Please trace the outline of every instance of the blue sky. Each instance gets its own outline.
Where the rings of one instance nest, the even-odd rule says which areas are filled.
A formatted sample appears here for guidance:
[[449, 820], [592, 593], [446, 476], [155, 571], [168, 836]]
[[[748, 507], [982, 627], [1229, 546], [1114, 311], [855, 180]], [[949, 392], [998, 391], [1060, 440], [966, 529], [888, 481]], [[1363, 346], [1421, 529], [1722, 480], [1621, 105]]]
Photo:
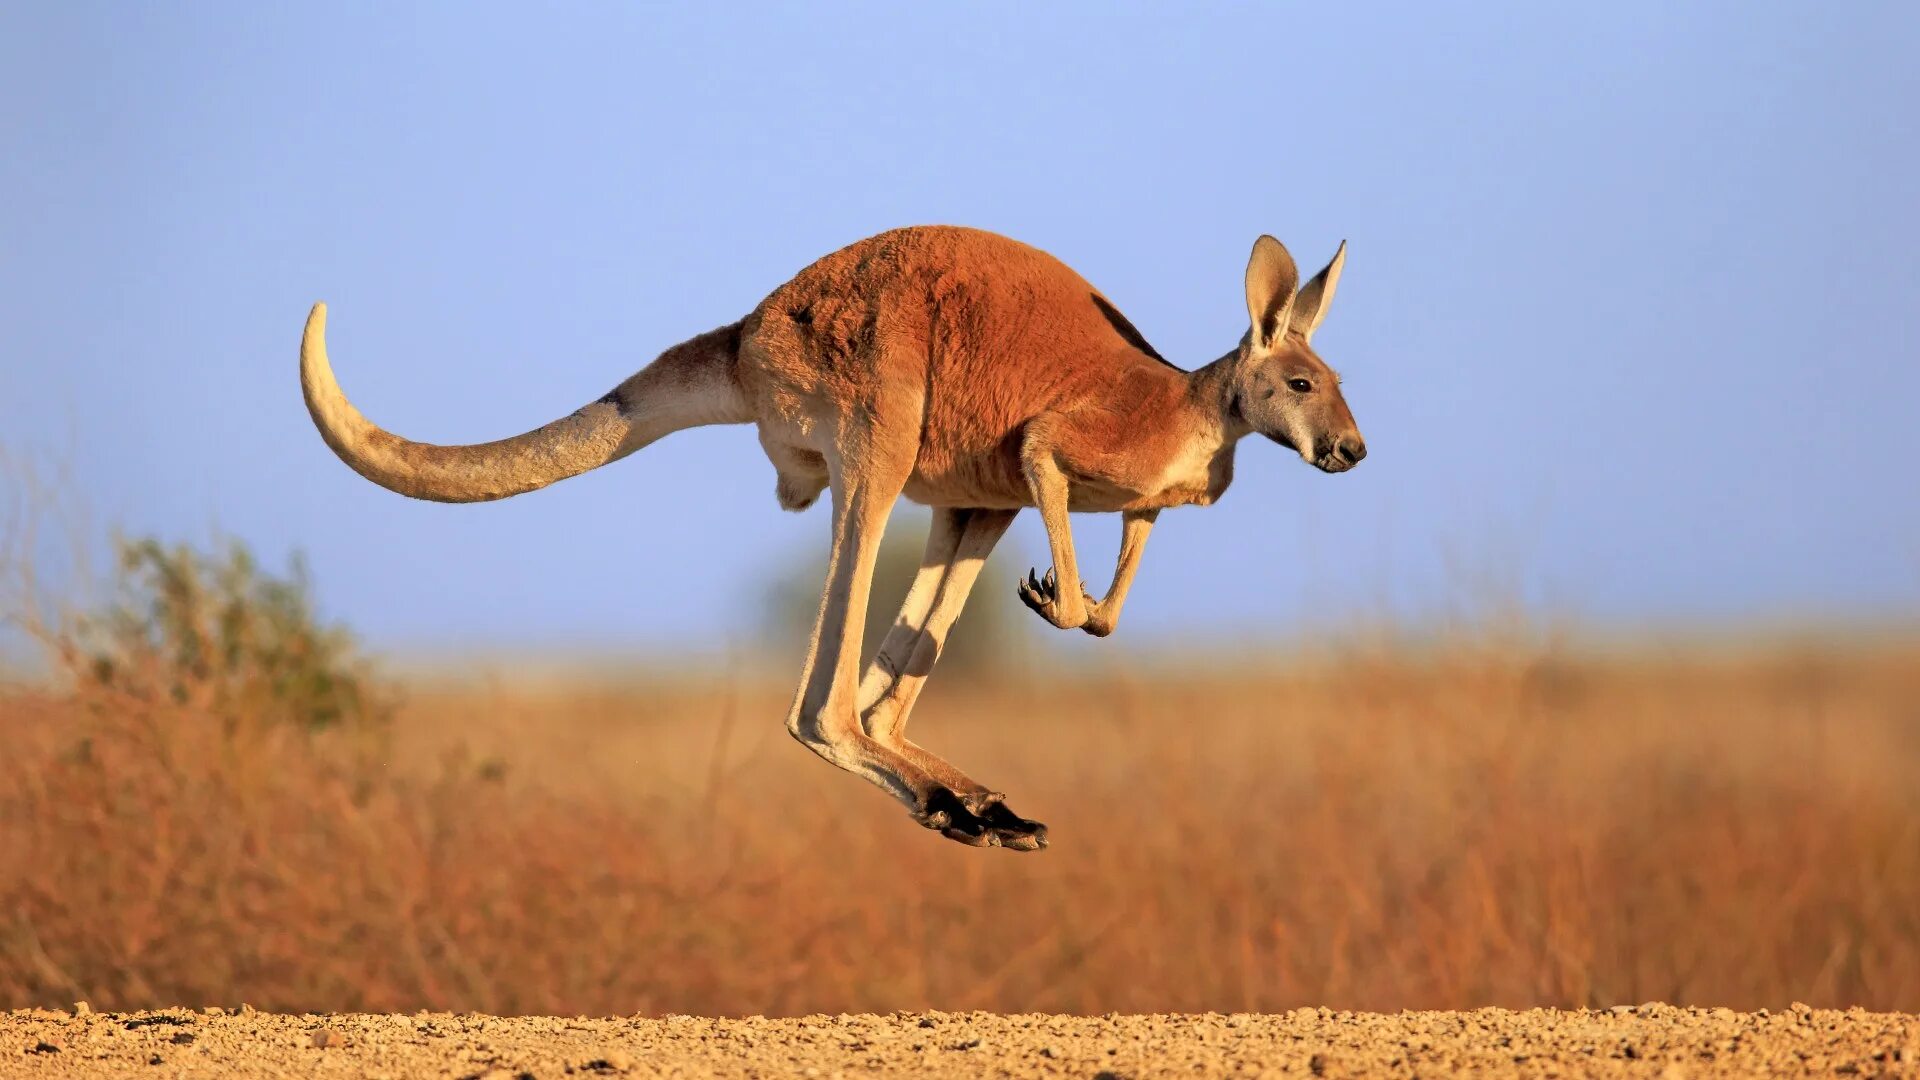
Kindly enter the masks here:
[[[1311, 271], [1349, 239], [1347, 276], [1317, 346], [1341, 371], [1371, 454], [1353, 474], [1325, 477], [1264, 442], [1243, 445], [1237, 483], [1218, 507], [1163, 516], [1121, 630], [1135, 644], [1303, 634], [1382, 612], [1417, 617], [1477, 591], [1517, 590], [1543, 610], [1611, 623], [1900, 615], [1920, 601], [1916, 321], [1920, 239], [1920, 7], [1786, 4], [1147, 6], [143, 5], [63, 2], [0, 10], [0, 441], [65, 458], [95, 518], [177, 538], [236, 533], [267, 553], [308, 552], [327, 608], [383, 645], [719, 646], [747, 636], [766, 575], [797, 557], [824, 559], [826, 512], [779, 513], [770, 469], [746, 427], [681, 433], [612, 468], [498, 505], [415, 504], [364, 483], [325, 451], [300, 405], [294, 350], [308, 304], [328, 300], [333, 359], [345, 388], [375, 421], [416, 439], [472, 442], [522, 431], [590, 401], [669, 344], [737, 317], [812, 258], [879, 229], [915, 222], [961, 222], [1009, 233], [1060, 255], [1109, 295], [1169, 359], [1193, 367], [1229, 348], [1245, 326], [1239, 278], [1254, 235], [1273, 231]], [[1111, 557], [1118, 521], [1079, 518], [1083, 565]], [[1029, 513], [1011, 540], [1039, 562], [1043, 534]]]

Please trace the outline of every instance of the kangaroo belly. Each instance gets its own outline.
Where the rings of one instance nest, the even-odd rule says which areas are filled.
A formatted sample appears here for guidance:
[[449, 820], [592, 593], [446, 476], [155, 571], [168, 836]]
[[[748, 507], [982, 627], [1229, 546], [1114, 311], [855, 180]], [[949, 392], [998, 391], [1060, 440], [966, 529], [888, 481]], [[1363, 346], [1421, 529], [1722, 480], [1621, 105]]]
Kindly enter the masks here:
[[[1232, 462], [1231, 453], [1216, 453], [1203, 459], [1179, 461], [1146, 482], [1095, 473], [1069, 473], [1069, 507], [1072, 511], [1096, 513], [1211, 504], [1231, 482]], [[1034, 505], [1016, 453], [995, 453], [958, 460], [920, 460], [902, 492], [911, 501], [930, 506], [1015, 509]]]
[[929, 506], [1012, 509], [1033, 505], [1026, 482], [1021, 470], [1016, 450], [997, 448], [976, 453], [923, 452], [902, 493], [909, 500]]

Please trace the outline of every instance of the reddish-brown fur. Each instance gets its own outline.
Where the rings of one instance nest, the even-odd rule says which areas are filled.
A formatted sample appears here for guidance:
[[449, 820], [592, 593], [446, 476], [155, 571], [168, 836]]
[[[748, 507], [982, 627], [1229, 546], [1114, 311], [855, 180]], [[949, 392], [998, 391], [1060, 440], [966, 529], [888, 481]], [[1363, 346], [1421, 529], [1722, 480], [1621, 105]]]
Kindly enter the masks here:
[[[867, 420], [912, 426], [920, 435], [906, 497], [931, 505], [1015, 508], [1032, 505], [1020, 464], [1020, 434], [1036, 418], [1072, 411], [1085, 434], [1092, 475], [1111, 476], [1147, 471], [1125, 463], [1171, 453], [1191, 406], [1188, 376], [1131, 343], [1102, 296], [1064, 263], [1030, 246], [986, 232], [957, 228], [900, 229], [858, 242], [814, 263], [768, 297], [745, 322], [738, 378], [748, 401], [765, 402], [758, 422], [801, 447], [854, 402], [874, 403]], [[1134, 439], [1110, 438], [1132, 423]]]
[[[906, 716], [987, 553], [1020, 507], [1037, 506], [1047, 527], [1054, 568], [1021, 584], [1022, 600], [1053, 625], [1111, 634], [1158, 510], [1215, 501], [1230, 483], [1237, 439], [1257, 430], [1329, 473], [1351, 468], [1366, 453], [1334, 375], [1309, 346], [1336, 287], [1345, 251], [1302, 289], [1291, 256], [1269, 236], [1256, 243], [1245, 281], [1251, 327], [1237, 348], [1195, 372], [1166, 363], [1100, 293], [1058, 259], [1006, 237], [957, 227], [916, 227], [882, 233], [821, 258], [771, 294], [744, 320], [674, 347], [597, 403], [532, 433], [479, 447], [434, 447], [402, 440], [371, 425], [341, 395], [323, 352], [324, 308], [316, 308], [303, 349], [303, 387], [328, 444], [364, 476], [414, 497], [466, 502], [520, 493], [621, 457], [673, 430], [708, 423], [753, 423], [778, 475], [776, 496], [785, 508], [802, 510], [828, 489], [834, 492], [834, 538], [827, 590], [788, 728], [809, 748], [895, 794], [927, 825], [966, 843], [1030, 849], [1044, 845], [1045, 828], [1011, 813], [1000, 796], [904, 738]], [[937, 508], [923, 568], [893, 630], [861, 677], [858, 662], [874, 554], [893, 503], [902, 496]], [[1123, 544], [1113, 583], [1100, 601], [1082, 591], [1067, 511], [1122, 512]]]

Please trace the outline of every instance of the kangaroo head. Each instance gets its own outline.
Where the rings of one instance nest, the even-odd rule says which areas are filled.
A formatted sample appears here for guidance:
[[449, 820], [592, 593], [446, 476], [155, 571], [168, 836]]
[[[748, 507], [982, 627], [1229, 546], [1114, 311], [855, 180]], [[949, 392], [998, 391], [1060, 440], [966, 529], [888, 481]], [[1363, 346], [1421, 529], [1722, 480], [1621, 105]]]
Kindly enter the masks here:
[[1309, 341], [1328, 311], [1344, 262], [1344, 241], [1330, 263], [1303, 287], [1298, 287], [1297, 266], [1281, 242], [1264, 234], [1255, 243], [1246, 273], [1245, 284], [1251, 326], [1239, 349], [1233, 373], [1235, 406], [1247, 427], [1299, 453], [1305, 461], [1328, 473], [1346, 472], [1366, 455], [1365, 445], [1341, 391], [1339, 377], [1313, 350]]

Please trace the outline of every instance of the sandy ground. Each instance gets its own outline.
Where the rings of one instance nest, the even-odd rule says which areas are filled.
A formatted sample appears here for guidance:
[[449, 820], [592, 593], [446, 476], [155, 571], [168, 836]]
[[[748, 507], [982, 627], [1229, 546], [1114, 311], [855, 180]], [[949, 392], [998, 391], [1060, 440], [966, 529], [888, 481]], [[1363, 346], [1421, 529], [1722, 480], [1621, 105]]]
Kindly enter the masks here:
[[1378, 1015], [1303, 1009], [1280, 1015], [1067, 1016], [927, 1013], [779, 1019], [605, 1019], [466, 1015], [287, 1015], [211, 1009], [124, 1014], [23, 1010], [0, 1016], [0, 1076], [152, 1076], [448, 1077], [679, 1076], [825, 1077], [867, 1075], [1124, 1078], [1159, 1076], [1429, 1076], [1462, 1073], [1540, 1076], [1920, 1076], [1920, 1015], [1793, 1009], [1771, 1014], [1647, 1005], [1599, 1011], [1496, 1010]]

